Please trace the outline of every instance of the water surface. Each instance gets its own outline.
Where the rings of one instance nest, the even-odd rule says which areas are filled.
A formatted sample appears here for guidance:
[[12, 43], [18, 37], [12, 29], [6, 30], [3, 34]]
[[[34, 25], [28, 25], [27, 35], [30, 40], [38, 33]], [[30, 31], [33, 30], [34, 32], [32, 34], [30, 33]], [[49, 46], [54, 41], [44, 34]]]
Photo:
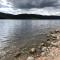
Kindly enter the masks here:
[[[37, 41], [39, 40], [40, 42], [41, 38], [45, 38], [39, 34], [44, 34], [51, 30], [58, 29], [60, 28], [60, 20], [0, 20], [0, 50], [6, 48], [7, 51], [7, 47], [11, 49], [12, 48], [16, 47], [19, 48], [25, 45], [25, 44], [30, 45], [26, 43], [29, 42], [31, 42], [33, 40], [34, 41], [32, 42]], [[31, 43], [31, 44], [32, 44], [33, 43]], [[4, 49], [4, 51], [5, 51], [5, 50]]]

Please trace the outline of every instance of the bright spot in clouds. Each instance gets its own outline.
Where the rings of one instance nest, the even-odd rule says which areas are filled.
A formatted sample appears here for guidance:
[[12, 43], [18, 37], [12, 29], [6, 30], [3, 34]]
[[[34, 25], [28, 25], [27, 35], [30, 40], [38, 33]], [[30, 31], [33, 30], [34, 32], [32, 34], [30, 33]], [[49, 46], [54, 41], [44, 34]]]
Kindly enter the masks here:
[[12, 3], [11, 3], [6, 0], [1, 0], [0, 3], [2, 6], [3, 7], [12, 7], [13, 6]]

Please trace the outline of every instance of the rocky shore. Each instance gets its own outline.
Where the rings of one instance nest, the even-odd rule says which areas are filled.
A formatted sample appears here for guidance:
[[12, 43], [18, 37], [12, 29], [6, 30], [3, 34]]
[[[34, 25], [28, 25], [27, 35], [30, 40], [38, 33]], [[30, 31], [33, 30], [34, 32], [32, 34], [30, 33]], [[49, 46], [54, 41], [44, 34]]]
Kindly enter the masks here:
[[18, 49], [19, 50], [13, 53], [14, 54], [8, 53], [10, 54], [2, 57], [3, 58], [0, 57], [1, 60], [9, 60], [7, 59], [12, 60], [60, 60], [60, 30], [56, 30], [54, 31], [50, 31], [47, 35], [46, 33], [47, 38], [46, 41], [39, 42], [41, 43], [36, 45], [34, 44], [31, 46], [26, 47], [26, 46], [22, 48]]

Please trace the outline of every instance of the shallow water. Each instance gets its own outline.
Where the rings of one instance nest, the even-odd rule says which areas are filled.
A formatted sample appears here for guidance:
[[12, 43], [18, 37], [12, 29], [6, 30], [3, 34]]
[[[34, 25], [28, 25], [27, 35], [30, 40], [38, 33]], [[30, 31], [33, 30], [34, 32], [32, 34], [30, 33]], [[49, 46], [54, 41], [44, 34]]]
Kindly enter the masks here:
[[[44, 34], [51, 30], [57, 29], [58, 28], [59, 30], [60, 26], [60, 20], [0, 20], [0, 50], [7, 47], [11, 48], [12, 46], [19, 47], [23, 46], [25, 44], [29, 41], [31, 41], [32, 38], [34, 43], [35, 39], [33, 38], [36, 38], [37, 41], [39, 37], [36, 37], [36, 36], [40, 34]], [[40, 37], [41, 37], [41, 36], [40, 35]], [[42, 38], [43, 38], [43, 37], [42, 36]]]

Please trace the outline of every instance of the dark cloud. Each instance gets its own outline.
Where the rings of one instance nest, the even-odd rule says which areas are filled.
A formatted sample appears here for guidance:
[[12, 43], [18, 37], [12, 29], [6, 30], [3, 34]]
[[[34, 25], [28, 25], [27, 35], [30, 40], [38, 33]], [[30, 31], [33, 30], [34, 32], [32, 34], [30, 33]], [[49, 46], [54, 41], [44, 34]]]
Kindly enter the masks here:
[[60, 5], [59, 3], [58, 5], [58, 1], [60, 0], [10, 0], [8, 1], [12, 2], [15, 7], [20, 8], [38, 8], [49, 7], [50, 6], [51, 7], [55, 7], [59, 5]]

